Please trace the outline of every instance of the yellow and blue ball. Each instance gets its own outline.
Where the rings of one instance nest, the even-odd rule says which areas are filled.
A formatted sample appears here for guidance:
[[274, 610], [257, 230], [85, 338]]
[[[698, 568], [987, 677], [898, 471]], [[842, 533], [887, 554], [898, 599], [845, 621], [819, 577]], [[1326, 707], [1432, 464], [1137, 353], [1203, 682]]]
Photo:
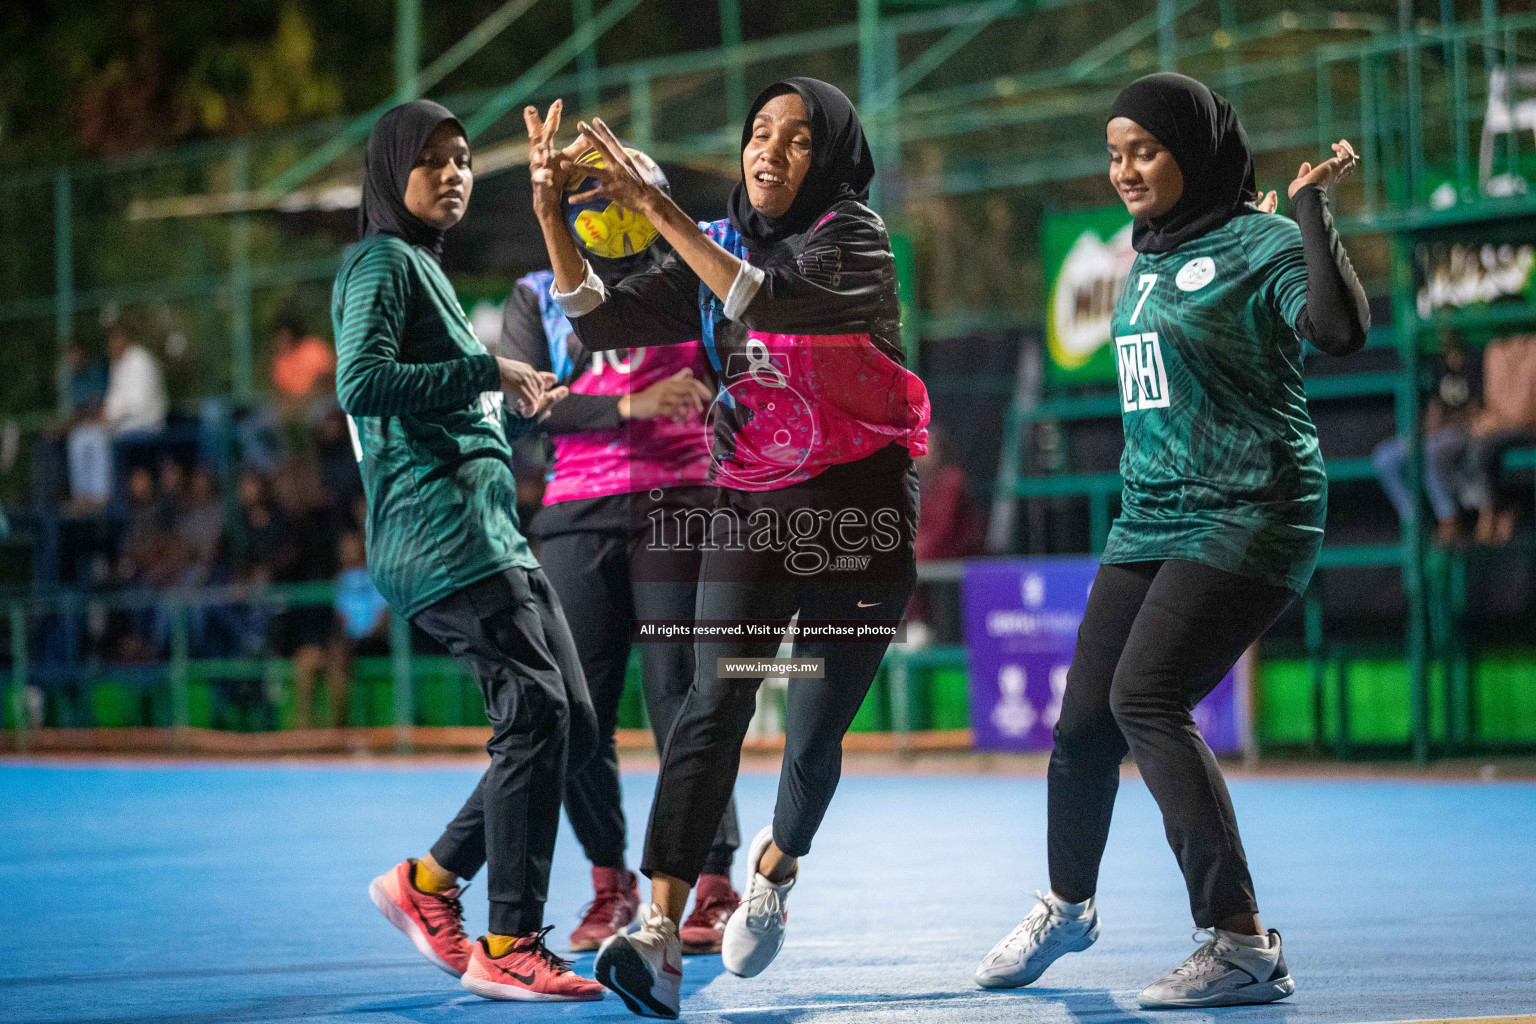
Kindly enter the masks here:
[[[647, 218], [601, 195], [574, 203], [570, 196], [597, 188], [600, 182], [590, 175], [567, 186], [565, 201], [567, 223], [579, 244], [588, 252], [601, 258], [618, 259], [639, 253], [655, 242], [659, 232]], [[626, 146], [625, 152], [635, 164], [654, 184], [666, 190], [669, 184], [659, 166], [643, 152]], [[603, 167], [603, 158], [597, 150], [589, 150], [577, 159], [578, 166]]]

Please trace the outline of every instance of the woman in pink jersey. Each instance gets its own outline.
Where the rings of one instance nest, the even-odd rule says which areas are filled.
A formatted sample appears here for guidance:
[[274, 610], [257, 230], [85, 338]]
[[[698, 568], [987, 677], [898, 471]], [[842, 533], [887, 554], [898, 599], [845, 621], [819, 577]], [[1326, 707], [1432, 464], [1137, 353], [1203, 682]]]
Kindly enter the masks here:
[[[655, 535], [653, 524], [677, 521], [712, 504], [709, 449], [702, 416], [713, 395], [713, 371], [699, 343], [588, 353], [550, 293], [551, 271], [544, 270], [520, 278], [504, 308], [499, 354], [553, 373], [570, 390], [541, 425], [552, 441], [553, 461], [541, 512], [531, 519], [528, 533], [541, 541], [539, 560], [566, 609], [598, 718], [601, 744], [586, 768], [567, 777], [563, 804], [592, 867], [594, 897], [570, 939], [571, 950], [589, 951], [634, 920], [640, 904], [637, 876], [625, 866], [626, 835], [615, 732], [631, 647], [631, 622], [688, 622], [693, 618], [701, 552], [697, 544], [675, 544]], [[679, 927], [684, 953], [719, 953], [724, 924], [740, 901], [728, 876], [740, 838], [733, 804], [721, 818], [698, 882], [694, 911]], [[659, 751], [695, 674], [691, 640], [641, 642], [642, 686]], [[661, 246], [654, 246], [630, 258], [594, 260], [603, 279], [615, 282], [656, 264]]]
[[[917, 493], [911, 455], [924, 449], [929, 402], [921, 381], [902, 366], [895, 264], [882, 220], [864, 204], [875, 167], [856, 114], [841, 91], [819, 80], [794, 77], [758, 95], [742, 131], [742, 180], [732, 194], [728, 219], [698, 226], [634, 166], [602, 121], [581, 125], [581, 138], [561, 151], [554, 146], [558, 104], [544, 121], [528, 108], [534, 200], [554, 272], [553, 294], [590, 352], [623, 347], [637, 334], [653, 345], [701, 339], [721, 387], [710, 412], [712, 478], [720, 488], [710, 518], [699, 583], [694, 680], [665, 746], [642, 867], [653, 883], [641, 930], [607, 940], [598, 955], [596, 975], [639, 1015], [677, 1017], [681, 977], [677, 924], [732, 789], [762, 675], [750, 663], [774, 655], [788, 621], [798, 614], [797, 659], [819, 659], [816, 669], [790, 681], [785, 718], [785, 749], [774, 819], [750, 844], [747, 893], [726, 927], [721, 954], [728, 971], [750, 977], [766, 969], [783, 943], [786, 899], [839, 779], [843, 736], [864, 699], [912, 590]], [[674, 250], [654, 267], [609, 286], [593, 273], [563, 225], [558, 201], [578, 154], [595, 146], [603, 156], [598, 192], [651, 219]], [[749, 663], [722, 679], [726, 658]]]

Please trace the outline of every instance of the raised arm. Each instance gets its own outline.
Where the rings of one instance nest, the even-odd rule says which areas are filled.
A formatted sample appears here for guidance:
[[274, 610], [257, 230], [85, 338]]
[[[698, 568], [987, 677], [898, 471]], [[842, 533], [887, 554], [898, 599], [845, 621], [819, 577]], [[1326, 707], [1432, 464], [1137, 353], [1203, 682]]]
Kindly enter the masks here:
[[1342, 357], [1363, 348], [1371, 321], [1367, 298], [1336, 230], [1328, 201], [1328, 189], [1357, 165], [1359, 160], [1349, 143], [1343, 140], [1333, 145], [1334, 157], [1318, 166], [1303, 163], [1289, 189], [1301, 235], [1306, 272], [1306, 301], [1295, 323], [1296, 332], [1327, 354]]
[[[530, 169], [533, 182], [534, 206], [554, 274], [552, 293], [570, 319], [582, 344], [590, 352], [636, 347], [638, 338], [647, 346], [696, 340], [700, 332], [697, 293], [698, 278], [673, 252], [657, 266], [627, 279], [611, 290], [605, 287], [581, 253], [564, 221], [560, 198], [574, 171], [574, 160], [591, 146], [586, 135], [560, 150], [554, 144], [562, 103], [557, 99], [542, 120], [534, 107], [524, 109], [530, 144]], [[579, 173], [603, 175], [603, 170], [584, 166]], [[615, 143], [625, 166], [638, 175]], [[655, 190], [676, 211], [677, 207], [659, 189]], [[702, 232], [690, 220], [689, 227], [702, 238]], [[645, 212], [636, 204], [629, 208]]]

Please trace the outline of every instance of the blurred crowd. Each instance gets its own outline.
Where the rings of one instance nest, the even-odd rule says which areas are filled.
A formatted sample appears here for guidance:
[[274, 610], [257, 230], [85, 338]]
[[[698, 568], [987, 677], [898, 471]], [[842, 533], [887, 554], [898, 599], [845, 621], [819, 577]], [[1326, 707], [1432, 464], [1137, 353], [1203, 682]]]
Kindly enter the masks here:
[[[67, 347], [64, 369], [69, 409], [34, 460], [34, 506], [54, 522], [53, 570], [63, 587], [87, 592], [140, 594], [172, 588], [242, 586], [331, 581], [335, 595], [328, 608], [242, 601], [232, 592], [228, 604], [192, 604], [185, 613], [188, 651], [196, 657], [247, 657], [274, 654], [295, 659], [296, 725], [310, 725], [311, 692], [318, 677], [326, 678], [333, 725], [346, 722], [347, 665], [352, 656], [388, 654], [389, 613], [367, 573], [364, 545], [366, 506], [347, 419], [335, 401], [333, 347], [290, 320], [274, 330], [268, 400], [242, 410], [219, 407], [180, 421], [170, 414], [159, 360], [119, 322], [106, 328], [106, 360], [96, 362], [78, 342]], [[150, 597], [125, 609], [68, 622], [60, 615], [45, 625], [43, 656], [57, 660], [101, 658], [130, 663], [162, 660], [172, 644], [172, 613]]]
[[[1510, 450], [1536, 444], [1536, 334], [1493, 339], [1480, 354], [1467, 351], [1455, 332], [1443, 332], [1440, 339], [1440, 351], [1431, 365], [1432, 381], [1422, 419], [1423, 485], [1437, 523], [1437, 542], [1454, 546], [1470, 539], [1481, 545], [1501, 546], [1509, 542], [1515, 529], [1515, 503], [1505, 478], [1504, 457]], [[1415, 512], [1416, 501], [1405, 477], [1412, 447], [1409, 437], [1397, 436], [1379, 443], [1372, 455], [1378, 476], [1401, 519]]]

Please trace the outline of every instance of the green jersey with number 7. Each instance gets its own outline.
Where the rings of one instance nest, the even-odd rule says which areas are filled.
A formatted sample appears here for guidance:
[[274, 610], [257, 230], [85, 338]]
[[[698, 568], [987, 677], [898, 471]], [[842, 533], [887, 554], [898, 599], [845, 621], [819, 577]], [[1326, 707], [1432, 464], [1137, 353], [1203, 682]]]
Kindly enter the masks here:
[[1302, 375], [1302, 343], [1295, 326], [1306, 300], [1306, 274], [1300, 230], [1289, 218], [1252, 211], [1167, 252], [1138, 254], [1112, 318], [1124, 431], [1122, 512], [1112, 526], [1102, 560], [1105, 564], [1183, 558], [1302, 593], [1310, 579], [1322, 541], [1327, 487], [1316, 431], [1307, 410]]

